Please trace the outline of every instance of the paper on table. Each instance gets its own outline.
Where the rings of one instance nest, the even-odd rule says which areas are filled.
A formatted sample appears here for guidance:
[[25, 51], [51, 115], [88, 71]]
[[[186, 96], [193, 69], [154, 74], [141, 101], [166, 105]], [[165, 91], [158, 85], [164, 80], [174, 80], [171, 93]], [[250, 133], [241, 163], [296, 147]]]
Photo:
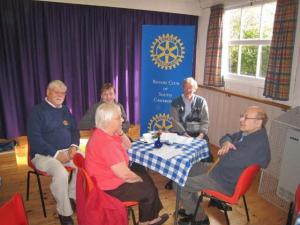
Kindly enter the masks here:
[[182, 144], [190, 144], [193, 140], [193, 138], [189, 137], [181, 136], [177, 135], [176, 139], [174, 141], [175, 143]]
[[176, 133], [169, 133], [163, 132], [161, 135], [161, 141], [166, 141], [170, 143], [186, 144], [190, 144], [193, 140], [193, 138], [184, 136], [177, 135]]
[[155, 149], [151, 151], [151, 153], [164, 159], [169, 159], [173, 157], [184, 153], [181, 151], [183, 150], [177, 149], [173, 146], [163, 145], [161, 148]]
[[68, 150], [70, 149], [67, 148], [65, 149], [63, 149], [57, 150], [55, 155], [54, 156], [55, 159], [57, 157], [59, 153], [64, 152], [62, 153], [68, 154]]

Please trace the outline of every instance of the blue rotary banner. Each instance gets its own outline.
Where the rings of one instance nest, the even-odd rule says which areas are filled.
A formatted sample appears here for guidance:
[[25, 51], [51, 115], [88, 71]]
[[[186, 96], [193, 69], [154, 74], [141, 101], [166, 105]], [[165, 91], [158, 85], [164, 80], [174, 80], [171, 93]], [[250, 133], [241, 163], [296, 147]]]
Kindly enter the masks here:
[[182, 89], [181, 85], [184, 78], [192, 76], [193, 70], [193, 66], [195, 39], [195, 26], [143, 25], [142, 39], [141, 90], [141, 133], [148, 132], [154, 130], [159, 130], [168, 131], [172, 125], [169, 114], [170, 109], [170, 105], [173, 99], [182, 93]]

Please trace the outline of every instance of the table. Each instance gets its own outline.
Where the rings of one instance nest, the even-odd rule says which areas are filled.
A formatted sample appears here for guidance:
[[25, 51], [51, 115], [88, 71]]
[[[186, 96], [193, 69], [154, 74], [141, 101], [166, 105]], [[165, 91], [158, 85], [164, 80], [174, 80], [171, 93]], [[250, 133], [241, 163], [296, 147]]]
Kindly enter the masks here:
[[129, 156], [130, 160], [134, 162], [144, 166], [165, 176], [177, 183], [178, 191], [177, 189], [175, 212], [175, 216], [174, 225], [177, 224], [178, 211], [181, 188], [182, 186], [183, 188], [188, 177], [189, 172], [192, 167], [192, 165], [198, 162], [202, 159], [209, 157], [209, 151], [207, 143], [205, 140], [193, 139], [192, 142], [185, 144], [180, 144], [174, 143], [170, 145], [174, 148], [181, 150], [183, 154], [180, 154], [168, 159], [158, 156], [152, 153], [155, 149], [153, 143], [148, 143], [140, 141], [133, 142], [131, 147], [128, 151]]

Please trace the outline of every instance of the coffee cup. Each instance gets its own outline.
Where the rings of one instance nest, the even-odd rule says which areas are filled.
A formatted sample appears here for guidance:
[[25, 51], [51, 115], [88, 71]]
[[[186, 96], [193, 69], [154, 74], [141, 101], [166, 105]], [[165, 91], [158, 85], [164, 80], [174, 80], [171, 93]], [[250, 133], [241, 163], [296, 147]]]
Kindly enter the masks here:
[[152, 140], [152, 134], [150, 133], [144, 133], [143, 136], [144, 141], [149, 142], [153, 141]]

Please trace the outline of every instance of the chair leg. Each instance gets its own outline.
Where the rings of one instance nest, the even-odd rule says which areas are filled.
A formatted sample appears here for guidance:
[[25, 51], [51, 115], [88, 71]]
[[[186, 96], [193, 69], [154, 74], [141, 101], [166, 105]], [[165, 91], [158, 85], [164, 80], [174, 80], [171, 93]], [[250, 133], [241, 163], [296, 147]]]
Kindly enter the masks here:
[[72, 169], [69, 175], [68, 181], [69, 185], [72, 179], [73, 174], [73, 170]]
[[26, 198], [27, 202], [29, 199], [29, 195], [30, 181], [30, 176], [32, 172], [33, 171], [28, 171], [27, 174], [27, 183]]
[[192, 218], [192, 224], [195, 223], [198, 210], [201, 203], [203, 199], [203, 195], [202, 192], [198, 199], [194, 214]]
[[294, 206], [293, 202], [290, 202], [289, 210], [288, 213], [286, 225], [292, 225], [293, 214], [294, 210]]
[[43, 193], [42, 190], [42, 188], [40, 180], [39, 174], [36, 173], [38, 184], [40, 196], [42, 206], [43, 210], [44, 217], [47, 217], [46, 212]]
[[246, 213], [248, 223], [250, 221], [249, 212], [248, 214], [248, 209], [246, 201], [245, 195], [243, 195], [243, 200]]
[[132, 214], [132, 218], [133, 222], [134, 225], [138, 225], [138, 223], [136, 221], [134, 211], [132, 208], [133, 207], [128, 207], [129, 212]]
[[227, 210], [224, 210], [225, 220], [226, 218], [226, 224], [229, 225], [230, 225], [229, 219], [228, 216]]

